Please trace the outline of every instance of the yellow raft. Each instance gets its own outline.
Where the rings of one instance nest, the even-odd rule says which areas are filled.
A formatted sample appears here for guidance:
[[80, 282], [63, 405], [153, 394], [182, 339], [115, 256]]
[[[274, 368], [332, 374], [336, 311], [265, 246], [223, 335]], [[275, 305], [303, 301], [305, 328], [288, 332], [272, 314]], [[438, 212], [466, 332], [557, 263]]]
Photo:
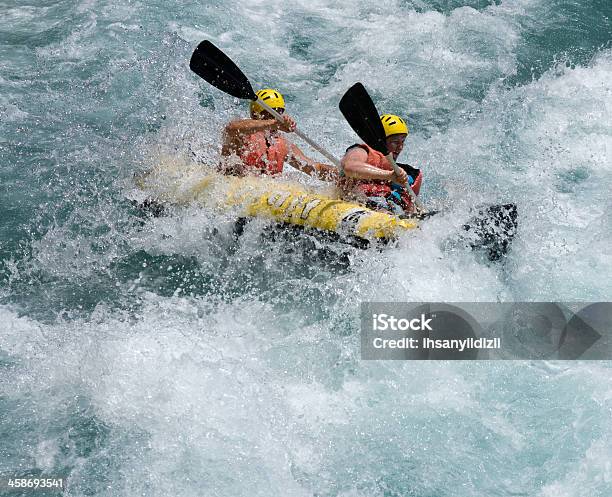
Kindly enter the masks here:
[[242, 177], [226, 176], [211, 172], [201, 165], [173, 160], [167, 160], [147, 172], [136, 176], [136, 185], [149, 199], [163, 204], [182, 205], [196, 205], [225, 211], [235, 209], [247, 216], [267, 218], [282, 223], [305, 227], [373, 241], [393, 239], [403, 232], [417, 228], [418, 224], [413, 220], [401, 219], [396, 216], [367, 208], [362, 205], [333, 198], [333, 188], [327, 195], [314, 191], [303, 185], [289, 182], [279, 178], [261, 177]]

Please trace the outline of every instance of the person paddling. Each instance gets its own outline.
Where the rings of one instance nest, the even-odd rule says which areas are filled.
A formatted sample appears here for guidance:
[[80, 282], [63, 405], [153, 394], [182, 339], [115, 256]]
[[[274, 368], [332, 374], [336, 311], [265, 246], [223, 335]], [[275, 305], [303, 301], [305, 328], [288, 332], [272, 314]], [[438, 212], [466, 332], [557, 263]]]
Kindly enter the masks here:
[[[415, 213], [415, 206], [406, 188], [410, 188], [418, 196], [422, 180], [422, 174], [420, 170], [407, 165], [398, 164], [401, 168], [396, 173], [385, 155], [366, 144], [355, 144], [348, 148], [341, 162], [343, 168], [344, 176], [338, 178], [338, 185], [344, 197], [353, 200], [364, 202], [368, 207], [391, 212], [398, 215], [409, 215]], [[401, 117], [390, 114], [385, 114], [380, 117], [384, 129], [388, 151], [397, 159], [403, 149], [408, 132], [408, 128], [405, 122]], [[411, 186], [402, 187], [407, 184]]]
[[225, 174], [242, 176], [247, 174], [278, 175], [282, 173], [285, 162], [305, 173], [327, 181], [337, 178], [337, 172], [335, 168], [329, 165], [317, 162], [304, 154], [301, 149], [283, 136], [280, 132], [291, 133], [296, 130], [296, 123], [289, 115], [285, 114], [285, 103], [283, 95], [275, 89], [263, 89], [256, 92], [256, 96], [283, 116], [283, 122], [276, 119], [259, 105], [256, 101], [250, 101], [250, 118], [231, 121], [225, 128], [223, 135], [222, 160], [220, 170]]

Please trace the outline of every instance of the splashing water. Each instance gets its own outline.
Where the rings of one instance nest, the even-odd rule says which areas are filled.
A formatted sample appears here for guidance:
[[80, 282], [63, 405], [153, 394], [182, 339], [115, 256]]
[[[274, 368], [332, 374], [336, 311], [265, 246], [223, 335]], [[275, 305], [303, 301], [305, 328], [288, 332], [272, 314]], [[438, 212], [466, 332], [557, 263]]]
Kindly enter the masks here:
[[[0, 230], [0, 365], [0, 474], [67, 475], [67, 495], [464, 496], [514, 495], [579, 497], [612, 495], [609, 362], [405, 363], [359, 360], [359, 304], [363, 301], [610, 300], [611, 247], [612, 87], [611, 7], [608, 1], [361, 1], [146, 2], [6, 2], [0, 21], [0, 145], [3, 197]], [[212, 165], [218, 159], [221, 128], [230, 118], [246, 114], [245, 105], [198, 80], [186, 67], [192, 50], [204, 37], [226, 50], [257, 86], [279, 87], [300, 127], [339, 157], [356, 138], [336, 108], [340, 96], [354, 81], [363, 81], [381, 111], [404, 115], [411, 130], [402, 159], [424, 170], [423, 202], [446, 210], [386, 251], [360, 251], [303, 237], [262, 240], [267, 224], [255, 219], [237, 242], [233, 236], [233, 213], [218, 217], [192, 207], [173, 210], [168, 217], [143, 221], [127, 199], [134, 172], [149, 168], [160, 155], [193, 156]], [[470, 250], [447, 243], [449, 234], [461, 228], [471, 205], [510, 201], [518, 205], [521, 230], [502, 264], [487, 264]], [[349, 267], [318, 257], [324, 251], [345, 254]]]

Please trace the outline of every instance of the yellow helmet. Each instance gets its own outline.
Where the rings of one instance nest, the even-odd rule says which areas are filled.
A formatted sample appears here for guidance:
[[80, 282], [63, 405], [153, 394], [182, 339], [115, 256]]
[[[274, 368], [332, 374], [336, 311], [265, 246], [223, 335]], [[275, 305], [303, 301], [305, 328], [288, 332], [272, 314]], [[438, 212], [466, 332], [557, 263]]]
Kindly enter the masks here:
[[[256, 92], [257, 97], [263, 101], [268, 105], [273, 108], [278, 109], [280, 108], [285, 109], [285, 102], [282, 94], [276, 90], [272, 89], [263, 89]], [[250, 106], [250, 111], [253, 113], [261, 113], [264, 109], [255, 101], [251, 101]]]
[[389, 114], [385, 114], [380, 116], [381, 122], [382, 122], [386, 137], [397, 134], [407, 134], [409, 133], [407, 125], [403, 119], [396, 115]]

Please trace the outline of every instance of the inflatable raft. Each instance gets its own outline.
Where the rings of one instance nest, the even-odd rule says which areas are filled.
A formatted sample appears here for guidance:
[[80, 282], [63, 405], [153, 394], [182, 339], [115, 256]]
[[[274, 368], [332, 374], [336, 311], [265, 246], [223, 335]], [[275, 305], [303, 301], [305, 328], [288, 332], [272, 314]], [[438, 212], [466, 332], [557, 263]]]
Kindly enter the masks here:
[[137, 187], [146, 195], [149, 205], [198, 205], [212, 209], [226, 211], [234, 208], [243, 216], [266, 218], [280, 223], [309, 228], [346, 237], [374, 241], [386, 241], [397, 237], [401, 233], [415, 229], [419, 226], [415, 220], [401, 219], [396, 216], [367, 208], [362, 205], [337, 199], [333, 195], [333, 188], [325, 195], [300, 184], [288, 182], [281, 178], [224, 176], [210, 171], [201, 165], [167, 160], [151, 170], [135, 176]]

